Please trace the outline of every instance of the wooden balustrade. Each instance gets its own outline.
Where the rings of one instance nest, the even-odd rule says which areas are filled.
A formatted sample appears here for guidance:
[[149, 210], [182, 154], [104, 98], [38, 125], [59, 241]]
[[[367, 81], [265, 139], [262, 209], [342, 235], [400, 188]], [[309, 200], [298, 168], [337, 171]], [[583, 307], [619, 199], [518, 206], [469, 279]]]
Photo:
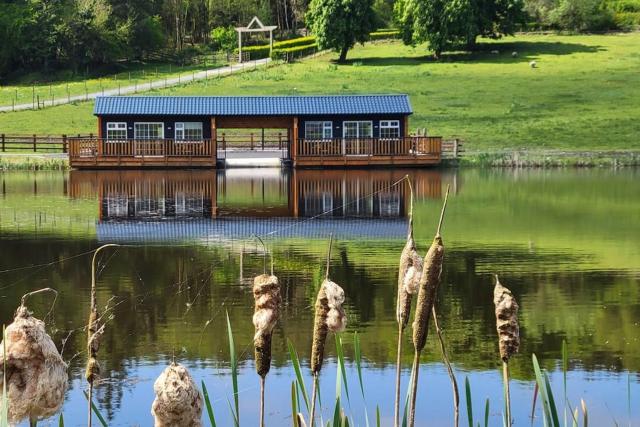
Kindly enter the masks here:
[[363, 138], [353, 139], [339, 138], [315, 140], [307, 139], [300, 139], [298, 142], [298, 149], [297, 156], [302, 157], [330, 157], [353, 156], [408, 156], [431, 155], [439, 155], [442, 148], [442, 137], [405, 137], [403, 138]]

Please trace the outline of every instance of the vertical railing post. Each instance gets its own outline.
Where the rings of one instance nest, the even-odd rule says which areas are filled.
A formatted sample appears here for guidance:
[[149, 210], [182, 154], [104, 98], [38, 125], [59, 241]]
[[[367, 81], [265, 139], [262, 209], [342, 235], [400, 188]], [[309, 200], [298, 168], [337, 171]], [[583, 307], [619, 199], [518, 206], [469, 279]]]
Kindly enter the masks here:
[[254, 150], [254, 134], [255, 133], [251, 132], [250, 137], [250, 142], [251, 148], [249, 149]]
[[36, 152], [37, 150], [37, 137], [34, 133], [33, 135], [33, 151]]
[[2, 150], [2, 152], [5, 152], [5, 136], [4, 132], [1, 136]]
[[262, 151], [264, 151], [265, 139], [265, 132], [263, 127], [261, 130], [261, 147]]
[[68, 153], [67, 139], [67, 135], [65, 134], [63, 134], [62, 137], [62, 149], [63, 153]]

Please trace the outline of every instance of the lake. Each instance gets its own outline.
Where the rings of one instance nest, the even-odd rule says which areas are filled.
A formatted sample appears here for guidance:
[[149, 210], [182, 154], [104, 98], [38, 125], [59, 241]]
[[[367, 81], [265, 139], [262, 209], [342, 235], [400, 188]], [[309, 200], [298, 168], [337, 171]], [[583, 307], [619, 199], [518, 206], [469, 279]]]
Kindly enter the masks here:
[[[66, 426], [86, 425], [84, 330], [89, 308], [92, 250], [105, 243], [120, 243], [122, 247], [105, 249], [99, 256], [98, 305], [113, 309], [99, 353], [104, 375], [95, 393], [97, 405], [112, 426], [152, 425], [153, 382], [173, 358], [188, 367], [197, 383], [206, 382], [219, 426], [231, 425], [232, 386], [226, 320], [228, 312], [240, 361], [239, 394], [241, 425], [257, 425], [259, 380], [253, 365], [252, 278], [270, 267], [271, 261], [254, 235], [260, 236], [272, 254], [274, 270], [282, 285], [282, 317], [274, 331], [272, 368], [266, 382], [266, 419], [269, 426], [291, 425], [291, 383], [296, 379], [286, 346], [290, 340], [300, 357], [309, 391], [312, 383], [308, 367], [313, 326], [313, 304], [323, 274], [329, 234], [335, 235], [330, 277], [345, 289], [348, 326], [342, 336], [347, 364], [348, 399], [343, 389], [343, 405], [357, 425], [365, 426], [365, 411], [373, 426], [378, 405], [384, 426], [392, 424], [397, 331], [395, 305], [398, 262], [406, 235], [410, 197], [403, 176], [409, 174], [415, 190], [414, 226], [419, 252], [424, 254], [433, 237], [446, 187], [451, 188], [443, 231], [446, 255], [437, 308], [447, 347], [461, 390], [461, 425], [467, 425], [464, 381], [469, 378], [475, 420], [483, 422], [486, 399], [490, 402], [489, 425], [502, 425], [502, 386], [492, 296], [492, 274], [498, 273], [503, 284], [512, 290], [520, 305], [521, 351], [510, 361], [512, 410], [517, 426], [530, 424], [535, 379], [530, 357], [535, 354], [549, 374], [560, 412], [564, 410], [563, 400], [561, 344], [566, 339], [569, 354], [568, 399], [573, 409], [584, 398], [592, 425], [640, 425], [640, 175], [637, 169], [611, 170], [322, 170], [232, 169], [225, 171], [136, 171], [0, 172], [0, 320], [8, 325], [23, 293], [48, 286], [60, 292], [46, 327], [70, 365], [70, 385], [63, 408]], [[451, 425], [453, 417], [451, 386], [432, 330], [422, 358], [416, 425]], [[333, 416], [337, 365], [334, 337], [329, 335], [325, 363], [320, 378], [323, 420]], [[47, 317], [53, 298], [45, 295], [32, 297], [29, 305], [38, 318]], [[362, 343], [364, 400], [361, 392], [354, 358], [354, 332]], [[408, 383], [413, 352], [408, 330], [404, 342], [403, 391]], [[542, 426], [542, 414], [538, 400], [533, 423]], [[57, 417], [39, 424], [57, 425]]]

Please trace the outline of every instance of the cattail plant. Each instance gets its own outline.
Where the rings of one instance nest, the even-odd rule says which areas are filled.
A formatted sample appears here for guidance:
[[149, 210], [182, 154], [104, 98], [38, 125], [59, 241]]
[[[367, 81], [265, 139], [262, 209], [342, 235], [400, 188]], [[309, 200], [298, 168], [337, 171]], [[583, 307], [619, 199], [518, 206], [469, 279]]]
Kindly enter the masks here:
[[415, 420], [415, 409], [420, 357], [421, 352], [425, 345], [428, 336], [429, 320], [432, 314], [432, 309], [440, 282], [444, 256], [444, 248], [442, 238], [440, 234], [449, 193], [449, 186], [447, 188], [435, 237], [424, 259], [424, 265], [419, 287], [419, 291], [413, 325], [414, 360], [411, 381], [411, 397], [408, 423], [409, 427], [413, 427]]
[[253, 321], [255, 328], [254, 342], [256, 371], [260, 377], [261, 392], [260, 397], [260, 426], [264, 426], [264, 406], [265, 378], [270, 369], [271, 359], [271, 346], [273, 329], [279, 317], [280, 305], [281, 300], [279, 280], [272, 272], [271, 275], [265, 274], [254, 277], [253, 293], [255, 302]]
[[402, 343], [403, 332], [407, 325], [409, 319], [413, 294], [418, 290], [423, 267], [423, 261], [417, 251], [413, 235], [413, 189], [411, 181], [407, 175], [406, 177], [410, 191], [410, 198], [409, 221], [407, 239], [404, 247], [401, 253], [399, 267], [397, 289], [397, 297], [396, 316], [398, 324], [398, 333], [397, 352], [396, 375], [395, 403], [394, 412], [394, 426], [399, 427], [399, 418], [401, 371]]
[[187, 369], [174, 361], [161, 374], [154, 383], [154, 391], [156, 396], [153, 402], [151, 412], [154, 418], [155, 427], [202, 427], [201, 419], [203, 406], [203, 398]]
[[98, 316], [97, 301], [96, 278], [96, 262], [98, 253], [104, 248], [118, 246], [115, 244], [106, 244], [96, 249], [92, 259], [92, 277], [90, 299], [90, 311], [87, 326], [87, 351], [88, 357], [85, 372], [85, 378], [89, 384], [88, 403], [88, 427], [92, 427], [92, 397], [94, 385], [100, 374], [100, 366], [97, 359], [97, 355], [100, 345], [100, 341], [103, 334], [105, 325]]
[[27, 297], [39, 293], [49, 291], [57, 294], [55, 290], [46, 288], [29, 293], [22, 297], [22, 301], [15, 314], [14, 321], [6, 328], [4, 340], [0, 345], [0, 358], [2, 362], [0, 369], [0, 383], [6, 383], [6, 391], [8, 419], [9, 423], [17, 423], [22, 420], [28, 418], [31, 425], [35, 425], [37, 420], [49, 417], [59, 411], [63, 403], [68, 381], [67, 367], [50, 336], [46, 332], [44, 322], [32, 316], [25, 303]]
[[326, 338], [329, 331], [339, 333], [345, 329], [347, 320], [345, 312], [342, 306], [345, 299], [344, 291], [340, 286], [329, 279], [329, 272], [332, 242], [332, 236], [330, 236], [329, 248], [327, 256], [325, 277], [321, 285], [316, 299], [313, 338], [311, 360], [311, 369], [313, 376], [313, 386], [311, 407], [310, 414], [310, 427], [314, 426], [315, 405], [319, 376], [322, 367], [323, 361]]
[[511, 356], [518, 352], [520, 343], [518, 317], [518, 311], [519, 307], [513, 295], [509, 289], [501, 285], [497, 274], [495, 277], [494, 300], [496, 319], [496, 324], [499, 341], [499, 351], [502, 362], [503, 370], [503, 381], [505, 393], [505, 413], [507, 425], [510, 426], [512, 422], [510, 404], [509, 375], [508, 363]]

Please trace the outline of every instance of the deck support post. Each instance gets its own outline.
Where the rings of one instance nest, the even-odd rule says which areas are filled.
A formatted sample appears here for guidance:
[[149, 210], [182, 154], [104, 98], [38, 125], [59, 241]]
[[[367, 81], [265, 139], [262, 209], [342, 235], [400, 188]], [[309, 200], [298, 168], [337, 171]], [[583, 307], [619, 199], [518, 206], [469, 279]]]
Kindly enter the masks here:
[[216, 164], [217, 160], [217, 128], [216, 117], [212, 115], [211, 120], [211, 155], [213, 159], [214, 164]]
[[297, 158], [298, 146], [298, 137], [299, 131], [298, 126], [298, 117], [294, 115], [293, 121], [292, 134], [293, 132], [292, 139], [293, 139], [292, 144], [293, 149], [291, 154], [290, 152], [290, 156], [292, 160], [294, 166], [295, 166]]

